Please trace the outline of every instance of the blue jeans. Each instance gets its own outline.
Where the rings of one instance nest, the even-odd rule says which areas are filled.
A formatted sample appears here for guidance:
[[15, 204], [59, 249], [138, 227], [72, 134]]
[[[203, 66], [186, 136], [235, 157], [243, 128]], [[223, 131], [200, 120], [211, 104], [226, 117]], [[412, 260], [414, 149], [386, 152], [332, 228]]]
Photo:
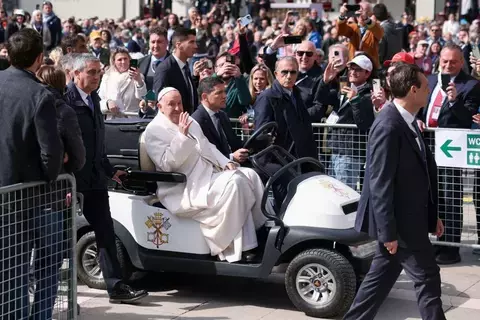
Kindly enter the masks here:
[[355, 157], [336, 154], [332, 154], [332, 176], [350, 187], [355, 190], [357, 190], [357, 183], [359, 180], [361, 171], [364, 165], [364, 160], [360, 157]]
[[35, 250], [33, 268], [34, 266], [34, 276], [37, 282], [31, 314], [31, 320], [48, 320], [52, 318], [52, 314], [57, 294], [60, 268], [63, 261], [65, 250], [63, 227], [63, 212], [53, 212], [50, 210], [42, 210], [33, 220], [34, 224], [31, 229], [34, 239], [34, 248]]

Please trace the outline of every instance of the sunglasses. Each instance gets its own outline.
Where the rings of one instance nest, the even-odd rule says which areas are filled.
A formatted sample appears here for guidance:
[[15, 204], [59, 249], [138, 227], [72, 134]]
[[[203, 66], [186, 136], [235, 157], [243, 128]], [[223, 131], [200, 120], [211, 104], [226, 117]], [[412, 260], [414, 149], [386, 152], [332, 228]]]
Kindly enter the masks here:
[[314, 53], [309, 51], [297, 51], [296, 54], [297, 56], [301, 57], [305, 55], [308, 57], [312, 57]]
[[279, 72], [283, 75], [281, 76], [287, 76], [288, 74], [295, 75], [297, 74], [297, 71], [295, 70], [282, 70]]

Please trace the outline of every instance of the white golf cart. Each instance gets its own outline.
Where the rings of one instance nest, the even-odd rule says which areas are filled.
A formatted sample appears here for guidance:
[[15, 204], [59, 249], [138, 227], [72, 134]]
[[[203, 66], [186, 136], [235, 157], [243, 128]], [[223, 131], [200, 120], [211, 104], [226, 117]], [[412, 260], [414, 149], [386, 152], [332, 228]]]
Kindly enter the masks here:
[[[140, 170], [129, 170], [123, 186], [109, 192], [112, 217], [114, 222], [119, 260], [123, 269], [124, 280], [129, 280], [135, 270], [159, 272], [183, 272], [193, 274], [218, 275], [262, 279], [267, 278], [276, 266], [287, 264], [285, 279], [286, 291], [293, 304], [300, 310], [313, 317], [332, 317], [343, 314], [352, 303], [357, 286], [370, 264], [375, 245], [366, 235], [360, 234], [353, 229], [359, 197], [357, 192], [340, 182], [322, 173], [323, 167], [317, 160], [310, 158], [295, 159], [286, 151], [278, 146], [272, 145], [250, 157], [256, 169], [263, 171], [259, 159], [267, 155], [275, 158], [284, 166], [268, 180], [261, 206], [265, 208], [272, 185], [279, 177], [288, 172], [295, 177], [289, 184], [287, 196], [278, 212], [263, 211], [268, 220], [258, 235], [259, 248], [256, 261], [252, 263], [243, 262], [235, 263], [221, 262], [211, 255], [197, 222], [190, 219], [179, 218], [169, 212], [155, 196], [156, 183], [184, 183], [187, 179], [183, 174], [171, 172], [157, 172], [146, 152], [142, 135], [140, 139], [138, 154]], [[90, 287], [105, 288], [97, 260], [94, 232], [86, 232], [88, 224], [80, 218], [77, 260], [79, 278]], [[260, 141], [276, 124], [270, 123], [262, 127], [244, 145], [251, 150], [256, 141]], [[316, 171], [304, 173], [298, 167], [303, 164], [317, 167]]]

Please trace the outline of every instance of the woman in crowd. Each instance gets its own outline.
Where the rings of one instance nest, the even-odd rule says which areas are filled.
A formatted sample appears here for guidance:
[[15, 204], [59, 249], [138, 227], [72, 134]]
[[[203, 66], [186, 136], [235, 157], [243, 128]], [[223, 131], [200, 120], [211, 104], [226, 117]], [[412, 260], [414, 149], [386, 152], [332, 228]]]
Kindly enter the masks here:
[[35, 10], [32, 14], [32, 21], [30, 25], [31, 28], [35, 30], [40, 34], [42, 34], [44, 47], [45, 49], [51, 46], [52, 40], [51, 34], [48, 25], [46, 25], [43, 21], [43, 16], [41, 11], [39, 10]]
[[118, 43], [113, 39], [111, 32], [107, 29], [103, 29], [101, 32], [101, 37], [103, 41], [103, 48], [113, 51], [114, 50], [118, 47]]
[[168, 16], [167, 25], [168, 35], [167, 33], [168, 43], [170, 43], [172, 37], [175, 30], [180, 24], [179, 20], [177, 15], [172, 13]]
[[127, 49], [119, 47], [112, 53], [110, 61], [110, 66], [107, 70], [104, 76], [98, 93], [101, 99], [100, 105], [102, 112], [107, 115], [107, 119], [120, 118], [126, 118], [125, 112], [131, 112], [138, 113], [140, 101], [147, 93], [146, 85], [143, 76], [138, 69], [130, 68], [130, 56]]
[[[31, 319], [36, 320], [51, 319], [56, 298], [59, 278], [59, 270], [63, 262], [63, 254], [65, 250], [65, 242], [69, 240], [64, 236], [64, 221], [71, 218], [68, 210], [53, 208], [54, 212], [41, 215], [35, 220], [34, 237], [35, 258], [34, 263], [34, 278], [38, 280], [36, 284]], [[85, 151], [81, 131], [75, 111], [63, 100], [66, 78], [63, 71], [52, 66], [43, 65], [37, 72], [37, 77], [56, 98], [57, 123], [59, 132], [64, 148], [64, 160], [63, 173], [70, 173], [80, 170], [85, 164]], [[67, 195], [57, 193], [58, 197], [64, 199]]]
[[434, 73], [438, 72], [439, 62], [440, 53], [442, 49], [442, 47], [441, 43], [437, 41], [437, 42], [432, 43], [428, 56], [431, 60], [432, 66], [432, 73]]

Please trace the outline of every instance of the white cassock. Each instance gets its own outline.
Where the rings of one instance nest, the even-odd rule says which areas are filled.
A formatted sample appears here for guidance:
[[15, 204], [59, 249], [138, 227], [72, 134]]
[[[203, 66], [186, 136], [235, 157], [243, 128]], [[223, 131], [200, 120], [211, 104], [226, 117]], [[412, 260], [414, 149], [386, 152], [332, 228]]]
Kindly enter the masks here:
[[218, 255], [220, 259], [232, 262], [241, 260], [242, 252], [250, 250], [257, 247], [256, 229], [262, 226], [266, 220], [261, 210], [261, 200], [264, 188], [260, 178], [256, 172], [248, 168], [239, 168], [235, 170], [222, 170], [230, 161], [205, 137], [199, 124], [193, 118], [188, 137], [179, 132], [178, 126], [165, 117], [160, 111], [147, 127], [144, 134], [146, 150], [150, 158], [154, 163], [158, 171], [171, 171], [183, 173], [188, 178], [185, 184], [158, 183], [157, 196], [165, 207], [175, 215], [199, 221], [204, 236], [213, 256]]

